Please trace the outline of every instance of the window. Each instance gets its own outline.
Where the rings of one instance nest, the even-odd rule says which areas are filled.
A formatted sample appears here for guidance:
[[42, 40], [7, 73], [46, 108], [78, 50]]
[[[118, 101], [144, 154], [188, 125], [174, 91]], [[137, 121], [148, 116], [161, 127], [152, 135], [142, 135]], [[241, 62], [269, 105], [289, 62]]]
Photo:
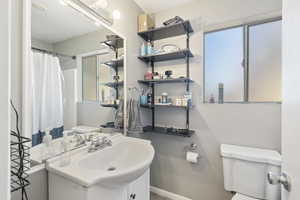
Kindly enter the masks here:
[[[83, 101], [90, 102], [98, 102], [103, 103], [111, 101], [116, 98], [116, 91], [113, 87], [109, 87], [105, 84], [114, 82], [113, 78], [115, 74], [115, 70], [111, 67], [104, 64], [105, 61], [111, 60], [113, 55], [104, 51], [103, 53], [98, 53], [94, 55], [90, 55], [88, 56], [82, 57], [82, 97]], [[122, 71], [119, 70], [119, 75], [123, 76]]]
[[90, 56], [86, 57], [83, 57], [82, 60], [82, 76], [83, 96], [83, 100], [86, 101], [97, 101], [97, 64], [98, 66], [97, 60], [97, 56]]
[[249, 27], [249, 82], [249, 101], [261, 102], [262, 101], [281, 101], [281, 21], [274, 22], [256, 25]]
[[224, 88], [224, 102], [277, 102], [281, 101], [281, 20], [264, 23], [254, 24], [249, 24], [241, 26], [218, 31], [205, 33], [204, 40], [204, 49], [205, 53], [204, 58], [204, 85], [204, 98], [205, 102], [218, 101], [219, 85], [222, 84]]

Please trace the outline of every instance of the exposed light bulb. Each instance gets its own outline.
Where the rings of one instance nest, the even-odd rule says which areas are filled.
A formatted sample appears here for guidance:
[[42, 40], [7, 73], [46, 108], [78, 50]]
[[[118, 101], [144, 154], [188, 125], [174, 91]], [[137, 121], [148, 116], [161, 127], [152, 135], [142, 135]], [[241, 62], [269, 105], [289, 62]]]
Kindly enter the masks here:
[[95, 25], [99, 27], [101, 24], [98, 22], [94, 22]]
[[60, 4], [64, 6], [67, 6], [68, 5], [67, 1], [63, 0], [60, 0]]
[[121, 15], [120, 11], [118, 10], [114, 10], [112, 14], [114, 19], [120, 19]]
[[108, 1], [106, 0], [99, 0], [97, 1], [93, 4], [94, 9], [95, 8], [99, 8], [106, 9], [108, 6]]

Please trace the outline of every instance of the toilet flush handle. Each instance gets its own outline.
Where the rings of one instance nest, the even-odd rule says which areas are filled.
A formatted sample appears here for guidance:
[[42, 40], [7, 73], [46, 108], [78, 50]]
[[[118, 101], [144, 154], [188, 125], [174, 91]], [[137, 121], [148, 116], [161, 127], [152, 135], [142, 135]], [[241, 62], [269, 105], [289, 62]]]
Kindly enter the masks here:
[[269, 183], [273, 185], [280, 184], [282, 184], [285, 189], [289, 192], [291, 191], [291, 179], [287, 174], [283, 172], [280, 176], [271, 172], [268, 172], [267, 177]]

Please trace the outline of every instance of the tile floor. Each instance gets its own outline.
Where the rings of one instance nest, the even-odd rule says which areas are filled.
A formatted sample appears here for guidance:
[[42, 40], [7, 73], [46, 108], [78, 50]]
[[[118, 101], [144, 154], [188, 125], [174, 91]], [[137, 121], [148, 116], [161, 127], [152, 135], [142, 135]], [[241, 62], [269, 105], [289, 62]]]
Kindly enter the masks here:
[[170, 199], [163, 197], [160, 196], [151, 192], [150, 196], [150, 200], [170, 200]]

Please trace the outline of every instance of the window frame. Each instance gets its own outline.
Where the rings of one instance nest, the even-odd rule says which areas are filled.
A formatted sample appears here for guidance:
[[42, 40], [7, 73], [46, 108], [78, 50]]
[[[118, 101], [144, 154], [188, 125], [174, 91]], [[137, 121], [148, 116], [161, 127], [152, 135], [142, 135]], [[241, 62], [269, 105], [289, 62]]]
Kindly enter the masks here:
[[[92, 101], [84, 100], [83, 95], [83, 74], [82, 58], [92, 56], [98, 56], [96, 57], [107, 54], [111, 53], [110, 52], [110, 51], [106, 49], [99, 49], [101, 50], [92, 51], [87, 53], [81, 54], [76, 55], [77, 74], [77, 81], [76, 79], [77, 85], [77, 101], [81, 103], [95, 103], [100, 104], [100, 101], [96, 100], [97, 101]], [[99, 99], [99, 95], [97, 95], [97, 99]], [[98, 59], [97, 57], [97, 63], [98, 61], [99, 63]], [[98, 66], [97, 68], [97, 73], [98, 71]], [[99, 76], [98, 72], [97, 75], [98, 76]], [[98, 79], [97, 82], [99, 81]]]
[[[99, 93], [98, 89], [99, 91], [99, 83], [98, 85], [99, 80], [99, 76], [98, 72], [99, 62], [98, 54], [94, 54], [96, 55], [91, 55], [83, 56], [81, 59], [82, 77], [82, 97], [81, 97], [83, 102], [98, 102], [99, 100], [98, 93]], [[83, 62], [85, 58], [89, 58], [90, 57], [96, 57], [96, 74], [97, 72], [96, 79], [96, 100], [89, 100], [84, 98], [84, 69]]]
[[209, 103], [206, 99], [205, 90], [206, 92], [206, 84], [205, 86], [206, 78], [206, 69], [205, 54], [206, 56], [205, 47], [205, 43], [206, 35], [212, 33], [231, 29], [238, 28], [243, 28], [244, 36], [243, 34], [244, 39], [244, 43], [243, 45], [244, 53], [243, 51], [244, 56], [243, 61], [242, 61], [244, 65], [244, 77], [243, 75], [244, 82], [243, 101], [224, 101], [224, 103], [236, 103], [241, 104], [258, 103], [272, 103], [281, 104], [281, 101], [249, 101], [249, 33], [250, 27], [279, 21], [283, 21], [281, 15], [280, 17], [268, 18], [269, 19], [259, 20], [247, 23], [231, 26], [224, 27], [212, 30], [206, 31], [203, 32], [203, 96], [203, 102], [204, 104]]

